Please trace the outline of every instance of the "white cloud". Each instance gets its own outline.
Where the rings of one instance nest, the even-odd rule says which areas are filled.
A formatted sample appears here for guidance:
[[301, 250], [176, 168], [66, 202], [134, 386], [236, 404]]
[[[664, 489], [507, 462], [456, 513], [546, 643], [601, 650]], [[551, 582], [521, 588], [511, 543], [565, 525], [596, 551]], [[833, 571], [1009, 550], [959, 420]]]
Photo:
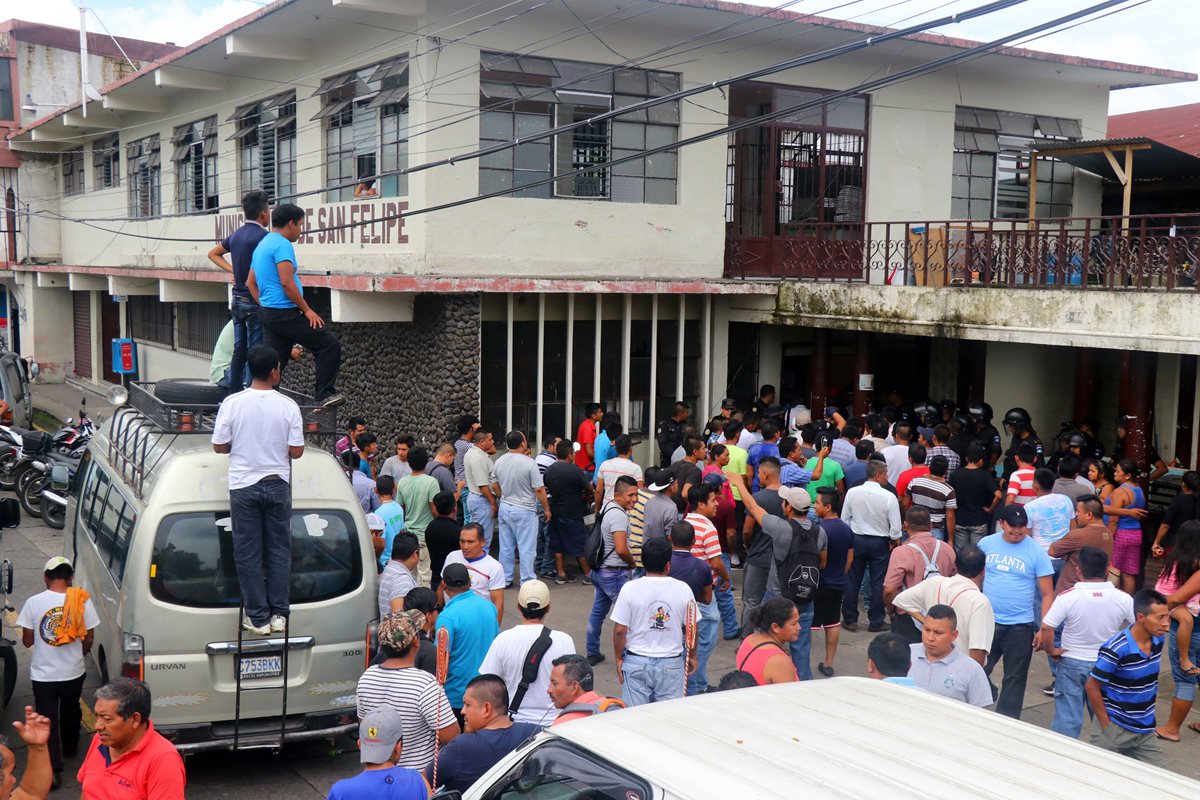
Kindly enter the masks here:
[[[181, 0], [161, 0], [152, 6], [130, 2], [107, 3], [95, 10], [112, 35], [186, 45], [261, 7], [261, 3], [249, 2], [245, 0], [222, 0], [218, 2], [185, 2]], [[28, 3], [20, 12], [19, 17], [26, 20], [58, 25], [77, 29], [79, 24], [79, 9], [72, 0], [41, 0], [37, 3]], [[96, 17], [89, 14], [87, 24], [90, 31], [104, 32]]]

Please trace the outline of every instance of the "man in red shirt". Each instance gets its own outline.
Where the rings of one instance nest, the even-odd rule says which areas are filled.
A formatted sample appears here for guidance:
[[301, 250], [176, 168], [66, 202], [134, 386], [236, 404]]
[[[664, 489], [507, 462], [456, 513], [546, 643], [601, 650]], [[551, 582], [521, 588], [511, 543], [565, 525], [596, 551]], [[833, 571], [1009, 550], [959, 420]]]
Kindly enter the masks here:
[[590, 482], [596, 468], [594, 446], [598, 433], [600, 423], [605, 413], [599, 404], [592, 403], [585, 407], [585, 418], [581, 421], [574, 441], [580, 446], [575, 455], [576, 465], [586, 472]]
[[1005, 505], [1016, 504], [1023, 505], [1033, 500], [1036, 496], [1033, 486], [1037, 452], [1035, 446], [1027, 442], [1023, 442], [1017, 446], [1015, 454], [1017, 468], [1011, 475], [1008, 482], [1005, 500]]
[[911, 498], [907, 497], [907, 489], [910, 482], [917, 477], [929, 474], [929, 468], [925, 463], [928, 450], [922, 444], [911, 444], [909, 448], [908, 456], [910, 468], [901, 473], [896, 483], [896, 489], [900, 502], [902, 511], [907, 509], [911, 504]]
[[127, 678], [117, 678], [95, 692], [96, 733], [77, 778], [82, 786], [81, 800], [124, 800], [132, 796], [153, 800], [185, 800], [186, 773], [182, 759], [172, 744], [155, 730], [150, 720], [151, 695], [146, 683]]

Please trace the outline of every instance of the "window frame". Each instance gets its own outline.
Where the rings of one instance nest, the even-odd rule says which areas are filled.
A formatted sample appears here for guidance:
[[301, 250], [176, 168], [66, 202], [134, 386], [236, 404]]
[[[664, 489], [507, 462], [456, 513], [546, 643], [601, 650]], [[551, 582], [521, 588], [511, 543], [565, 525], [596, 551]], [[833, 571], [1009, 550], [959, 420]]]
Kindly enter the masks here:
[[76, 150], [66, 151], [60, 154], [60, 158], [63, 177], [63, 197], [79, 196], [85, 192], [84, 161], [84, 152], [81, 148]]
[[175, 349], [182, 352], [187, 352], [209, 357], [212, 353], [223, 329], [229, 321], [229, 311], [226, 303], [216, 302], [180, 302], [174, 304], [175, 332]]
[[[130, 337], [150, 344], [165, 346], [175, 350], [175, 304], [163, 302], [156, 296], [132, 295], [127, 302], [127, 311], [129, 322]], [[153, 313], [148, 312], [153, 309]]]
[[[115, 585], [119, 588], [122, 584], [129, 551], [129, 543], [133, 536], [138, 515], [137, 507], [120, 487], [120, 480], [89, 455], [84, 456], [89, 460], [80, 467], [87, 471], [80, 485], [77, 506], [77, 524], [82, 525], [87, 537], [95, 548], [98, 561], [106, 568]], [[121, 503], [116, 515], [111, 537], [101, 535], [103, 525], [108, 516], [108, 511], [116, 507], [117, 500]]]
[[92, 145], [93, 151], [93, 190], [99, 191], [105, 189], [116, 188], [120, 187], [120, 147], [119, 134], [115, 134], [95, 140]]
[[175, 183], [176, 209], [179, 213], [216, 212], [219, 206], [218, 155], [216, 136], [217, 116], [210, 117], [175, 128], [171, 141], [174, 148], [171, 160], [175, 166], [176, 179]]
[[137, 219], [146, 219], [161, 216], [161, 162], [160, 139], [159, 134], [154, 134], [131, 142], [126, 145], [126, 163], [129, 180], [128, 192], [130, 216]]
[[235, 123], [235, 131], [225, 141], [236, 141], [238, 154], [238, 183], [241, 194], [256, 188], [266, 190], [273, 204], [294, 196], [297, 190], [296, 179], [296, 94], [293, 89], [240, 107], [225, 121]]

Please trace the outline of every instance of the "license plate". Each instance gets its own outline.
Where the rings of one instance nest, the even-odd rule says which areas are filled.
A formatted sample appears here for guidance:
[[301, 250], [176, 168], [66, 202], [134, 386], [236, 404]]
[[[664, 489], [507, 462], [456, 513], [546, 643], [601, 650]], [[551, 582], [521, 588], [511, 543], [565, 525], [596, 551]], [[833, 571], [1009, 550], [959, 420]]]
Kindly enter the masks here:
[[239, 662], [240, 678], [244, 680], [258, 678], [269, 678], [282, 676], [282, 654], [261, 656], [243, 656]]

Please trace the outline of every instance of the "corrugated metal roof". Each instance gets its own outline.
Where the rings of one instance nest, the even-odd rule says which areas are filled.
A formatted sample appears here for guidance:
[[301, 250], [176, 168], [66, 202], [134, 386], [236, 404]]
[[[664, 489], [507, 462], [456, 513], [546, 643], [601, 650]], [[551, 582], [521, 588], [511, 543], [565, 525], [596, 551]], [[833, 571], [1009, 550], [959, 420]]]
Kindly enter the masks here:
[[549, 729], [551, 733], [574, 742], [660, 785], [671, 795], [690, 799], [728, 797], [845, 800], [865, 798], [979, 798], [1031, 800], [1094, 797], [1153, 797], [1160, 800], [1200, 798], [1200, 782], [1117, 755], [1039, 727], [916, 690], [861, 678], [837, 678], [827, 681], [795, 683], [717, 693], [623, 710]]
[[1200, 157], [1176, 149], [1153, 139], [1142, 136], [1072, 142], [1032, 142], [1031, 147], [1046, 155], [1051, 155], [1060, 160], [1114, 182], [1116, 178], [1108, 160], [1102, 152], [1076, 153], [1071, 151], [1092, 148], [1108, 147], [1112, 148], [1119, 164], [1124, 164], [1124, 155], [1120, 149], [1128, 145], [1150, 145], [1147, 149], [1134, 150], [1133, 155], [1133, 182], [1200, 176]]
[[1112, 137], [1128, 137], [1137, 136], [1149, 138], [1187, 154], [1200, 157], [1200, 102], [1178, 106], [1155, 109], [1111, 116], [1108, 121], [1108, 135]]

